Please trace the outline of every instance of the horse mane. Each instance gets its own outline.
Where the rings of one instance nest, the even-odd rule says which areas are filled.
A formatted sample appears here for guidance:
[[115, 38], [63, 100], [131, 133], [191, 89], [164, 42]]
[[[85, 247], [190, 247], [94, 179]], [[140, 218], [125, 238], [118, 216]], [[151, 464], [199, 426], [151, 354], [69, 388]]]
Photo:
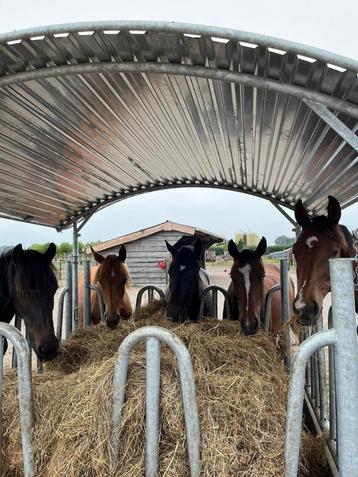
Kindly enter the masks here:
[[110, 254], [105, 257], [105, 259], [99, 266], [97, 270], [96, 277], [96, 281], [100, 281], [111, 276], [113, 269], [115, 269], [118, 274], [123, 274], [126, 278], [126, 282], [124, 286], [129, 287], [131, 283], [131, 278], [128, 269], [124, 263], [119, 260], [117, 255], [113, 254]]
[[24, 250], [24, 259], [16, 265], [16, 269], [20, 272], [17, 275], [17, 283], [13, 282], [11, 279], [14, 273], [15, 265], [12, 260], [12, 256], [13, 248], [9, 248], [5, 253], [0, 256], [0, 284], [6, 283], [10, 286], [20, 289], [30, 285], [32, 289], [36, 289], [40, 287], [50, 279], [57, 281], [56, 274], [56, 269], [53, 263], [44, 258], [40, 252], [30, 249]]

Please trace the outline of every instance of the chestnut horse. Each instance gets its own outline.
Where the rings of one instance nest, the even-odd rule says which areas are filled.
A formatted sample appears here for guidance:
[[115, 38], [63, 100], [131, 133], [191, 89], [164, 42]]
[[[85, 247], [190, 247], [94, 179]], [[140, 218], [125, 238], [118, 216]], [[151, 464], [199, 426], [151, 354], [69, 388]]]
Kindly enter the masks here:
[[[294, 302], [294, 311], [301, 325], [310, 325], [315, 323], [321, 312], [324, 298], [330, 291], [329, 259], [340, 257], [354, 257], [353, 237], [345, 226], [339, 224], [341, 209], [339, 202], [332, 196], [328, 196], [327, 216], [310, 217], [300, 199], [295, 205], [295, 216], [298, 223], [302, 228], [301, 232], [292, 250], [297, 264], [297, 288], [298, 292]], [[355, 295], [356, 310], [358, 313], [358, 291]]]
[[[233, 240], [229, 240], [228, 250], [234, 261], [231, 270], [231, 282], [228, 290], [232, 319], [240, 321], [241, 327], [245, 335], [252, 335], [256, 333], [263, 318], [265, 297], [268, 291], [274, 286], [280, 283], [280, 270], [276, 265], [270, 264], [263, 265], [262, 259], [267, 247], [267, 242], [263, 236], [255, 251], [245, 249], [240, 252]], [[269, 328], [270, 333], [275, 333], [279, 331], [283, 324], [281, 312], [281, 293], [275, 292], [272, 297], [271, 310], [271, 318]], [[291, 306], [294, 298], [294, 286], [292, 280], [289, 278], [289, 298]]]
[[[99, 265], [91, 268], [91, 283], [95, 284], [101, 289], [105, 308], [105, 315], [106, 325], [111, 329], [116, 329], [121, 318], [128, 319], [132, 313], [132, 308], [127, 288], [130, 284], [130, 276], [127, 268], [125, 264], [126, 254], [126, 249], [123, 244], [119, 250], [118, 255], [112, 254], [105, 256], [96, 251], [91, 247], [92, 254]], [[97, 293], [91, 290], [91, 320], [93, 324], [98, 324], [101, 320]], [[79, 276], [79, 314], [78, 312], [79, 325], [83, 327], [83, 288], [84, 284], [83, 279], [83, 272]]]

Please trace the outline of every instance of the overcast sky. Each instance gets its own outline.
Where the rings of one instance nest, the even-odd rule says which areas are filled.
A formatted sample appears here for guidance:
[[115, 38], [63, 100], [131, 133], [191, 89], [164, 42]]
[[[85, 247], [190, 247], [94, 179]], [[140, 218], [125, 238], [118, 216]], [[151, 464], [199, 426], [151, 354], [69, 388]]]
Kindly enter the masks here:
[[[166, 20], [215, 25], [265, 34], [303, 43], [357, 59], [358, 55], [357, 40], [358, 0], [302, 0], [298, 1], [284, 0], [253, 0], [249, 1], [227, 0], [214, 1], [192, 0], [163, 1], [137, 0], [124, 1], [110, 0], [93, 1], [89, 0], [62, 0], [58, 2], [46, 0], [18, 1], [0, 0], [0, 32], [5, 33], [17, 29], [67, 22], [103, 20]], [[158, 223], [167, 219], [207, 229], [225, 237], [231, 237], [239, 230], [254, 231], [267, 237], [270, 243], [279, 235], [292, 235], [290, 224], [265, 200], [233, 192], [214, 190], [182, 189], [152, 193], [132, 198], [112, 206], [96, 214], [84, 228], [82, 238], [86, 240], [107, 239]], [[0, 220], [1, 244], [44, 242], [51, 240], [56, 242], [72, 240], [68, 231], [59, 235], [51, 229], [8, 221]], [[342, 222], [352, 228], [358, 226], [358, 204], [344, 211]]]

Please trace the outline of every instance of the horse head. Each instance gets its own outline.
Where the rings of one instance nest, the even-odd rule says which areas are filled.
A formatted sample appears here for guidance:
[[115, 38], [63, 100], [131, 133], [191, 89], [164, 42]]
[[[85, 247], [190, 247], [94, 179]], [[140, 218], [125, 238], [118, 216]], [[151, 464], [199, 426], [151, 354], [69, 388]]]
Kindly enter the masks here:
[[120, 319], [120, 308], [125, 295], [126, 288], [130, 283], [130, 278], [128, 270], [125, 264], [126, 256], [126, 249], [124, 245], [121, 245], [118, 254], [110, 254], [105, 256], [91, 248], [92, 253], [97, 263], [99, 264], [96, 275], [96, 282], [99, 283], [102, 293], [105, 309], [105, 317], [107, 326], [111, 329], [116, 329]]
[[240, 252], [233, 240], [229, 240], [228, 250], [234, 261], [231, 270], [232, 287], [235, 300], [238, 305], [241, 325], [243, 332], [247, 335], [255, 334], [259, 326], [264, 288], [265, 269], [261, 257], [265, 252], [268, 244], [263, 236], [255, 251], [245, 249]]
[[33, 250], [23, 250], [22, 245], [18, 244], [12, 251], [11, 258], [9, 263], [8, 278], [9, 293], [11, 297], [16, 314], [24, 320], [30, 344], [41, 361], [51, 360], [57, 355], [59, 343], [54, 333], [53, 318], [54, 296], [58, 286], [52, 261], [56, 253], [56, 246], [52, 242], [44, 253]]
[[297, 265], [297, 288], [298, 292], [294, 301], [294, 311], [301, 325], [309, 325], [314, 324], [321, 312], [324, 298], [330, 290], [329, 258], [350, 257], [349, 233], [344, 227], [339, 225], [341, 214], [341, 208], [338, 200], [329, 195], [328, 199], [327, 216], [310, 217], [307, 212], [301, 200], [296, 203], [295, 210], [296, 221], [302, 228], [301, 232], [292, 249]]
[[203, 250], [203, 246], [200, 239], [196, 239], [194, 245], [185, 245], [180, 247], [172, 246], [166, 241], [167, 250], [172, 254], [172, 260], [168, 270], [169, 278], [168, 316], [175, 322], [183, 322], [189, 320], [196, 320], [200, 303], [199, 280], [199, 274], [201, 266], [201, 258]]

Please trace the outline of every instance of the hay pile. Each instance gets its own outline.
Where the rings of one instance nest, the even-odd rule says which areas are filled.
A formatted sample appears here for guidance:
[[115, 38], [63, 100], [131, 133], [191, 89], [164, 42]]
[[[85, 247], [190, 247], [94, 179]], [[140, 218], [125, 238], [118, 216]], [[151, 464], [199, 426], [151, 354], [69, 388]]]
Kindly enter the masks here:
[[[271, 341], [261, 335], [248, 338], [238, 335], [238, 324], [213, 321], [187, 325], [173, 325], [165, 320], [162, 308], [157, 305], [139, 311], [134, 319], [120, 324], [119, 329], [113, 333], [101, 325], [84, 330], [77, 330], [69, 341], [63, 344], [60, 356], [47, 366], [47, 370], [41, 375], [34, 374], [34, 391], [35, 421], [34, 448], [37, 477], [110, 477], [107, 456], [107, 443], [109, 435], [111, 410], [111, 384], [116, 351], [121, 340], [135, 329], [143, 325], [156, 324], [171, 329], [184, 340], [192, 357], [196, 380], [202, 439], [202, 458], [205, 477], [228, 477], [232, 476], [255, 477], [279, 477], [283, 475], [283, 445], [285, 426], [287, 387], [287, 376]], [[160, 466], [160, 476], [173, 477], [189, 477], [182, 410], [175, 359], [170, 351], [162, 347]], [[129, 382], [122, 435], [121, 453], [116, 476], [131, 477], [144, 475], [145, 414], [144, 410], [145, 370], [144, 345], [134, 351], [129, 370]], [[9, 371], [4, 382], [4, 477], [22, 476], [22, 457], [20, 448], [15, 373]], [[324, 468], [317, 460], [317, 456], [324, 454], [321, 440], [303, 434], [304, 448], [300, 466], [300, 475], [325, 476]]]

